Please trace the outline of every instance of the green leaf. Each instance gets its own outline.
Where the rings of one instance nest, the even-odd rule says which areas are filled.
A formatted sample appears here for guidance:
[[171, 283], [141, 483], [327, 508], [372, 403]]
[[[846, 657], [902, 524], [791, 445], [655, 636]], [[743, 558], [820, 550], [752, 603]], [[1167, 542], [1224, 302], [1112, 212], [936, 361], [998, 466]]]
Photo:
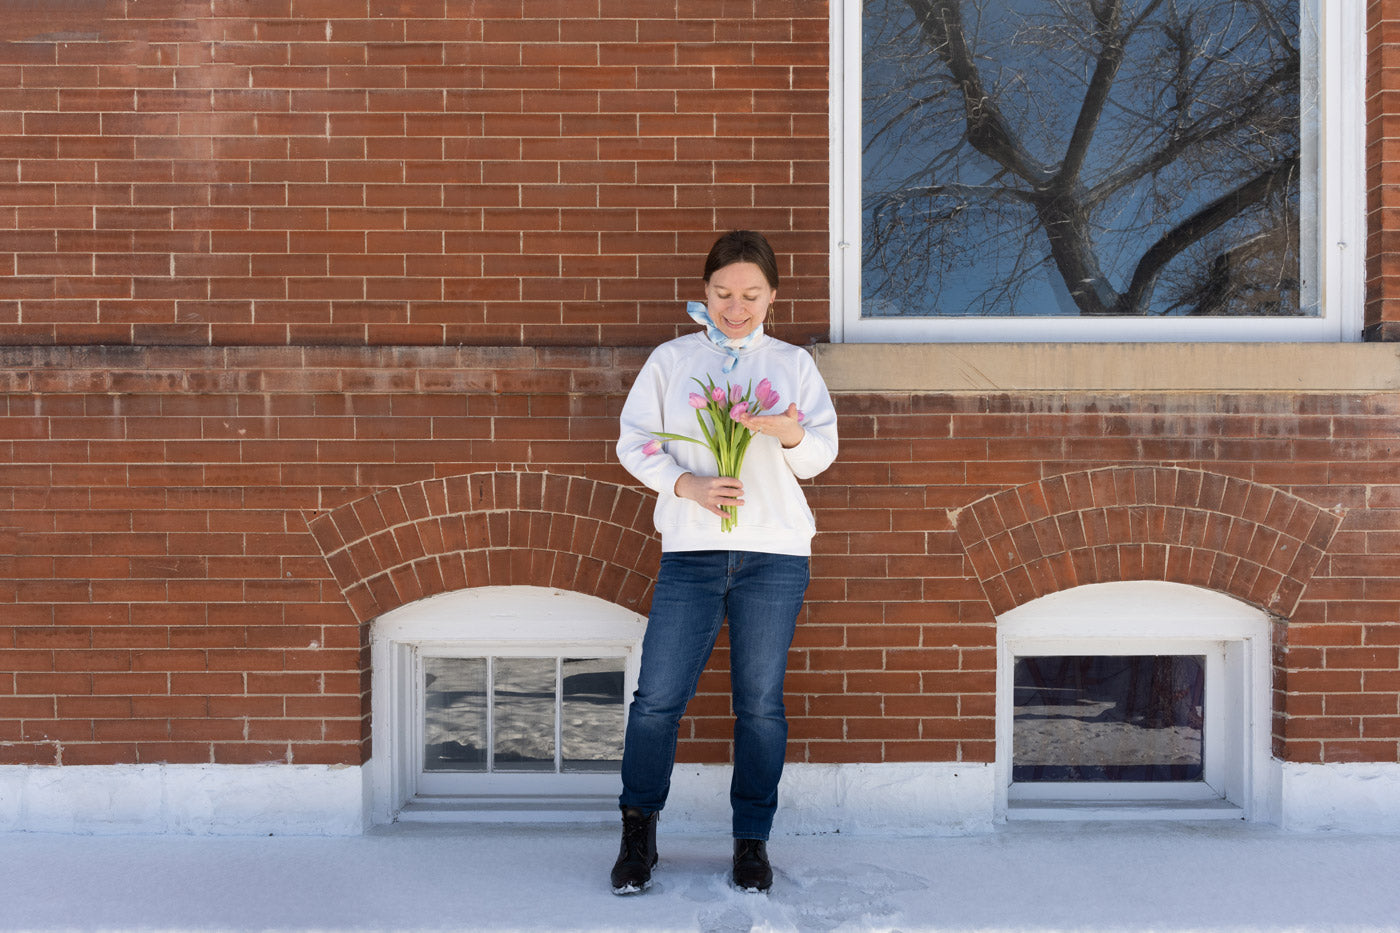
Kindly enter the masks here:
[[702, 442], [694, 438], [687, 436], [662, 432], [651, 432], [657, 437], [669, 440], [687, 441], [705, 446]]

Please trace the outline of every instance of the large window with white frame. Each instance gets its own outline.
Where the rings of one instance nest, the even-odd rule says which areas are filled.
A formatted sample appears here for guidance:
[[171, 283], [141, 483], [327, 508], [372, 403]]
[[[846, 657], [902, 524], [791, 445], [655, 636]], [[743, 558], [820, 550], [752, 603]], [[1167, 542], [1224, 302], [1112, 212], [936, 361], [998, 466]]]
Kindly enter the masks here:
[[373, 621], [371, 632], [373, 738], [373, 817], [375, 821], [456, 819], [575, 819], [584, 814], [615, 815], [626, 708], [635, 684], [645, 618], [595, 597], [538, 587], [510, 586], [467, 589], [411, 603]]
[[1363, 278], [1364, 199], [1362, 191], [1364, 8], [1357, 0], [840, 0], [833, 4], [832, 336], [835, 341], [1035, 341], [1354, 340], [1360, 338]]
[[999, 813], [1010, 819], [1159, 818], [1220, 819], [1267, 819], [1270, 734], [1270, 620], [1263, 611], [1219, 593], [1176, 583], [1137, 581], [1082, 586], [1043, 597], [1005, 613], [998, 619], [997, 778]]

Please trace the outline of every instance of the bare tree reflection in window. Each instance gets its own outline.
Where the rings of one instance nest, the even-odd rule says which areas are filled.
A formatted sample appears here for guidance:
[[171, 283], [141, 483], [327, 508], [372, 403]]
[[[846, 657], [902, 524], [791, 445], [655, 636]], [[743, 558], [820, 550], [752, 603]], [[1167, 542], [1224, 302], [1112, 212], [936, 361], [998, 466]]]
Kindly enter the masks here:
[[863, 315], [1269, 316], [1311, 314], [1300, 270], [1300, 64], [1298, 0], [866, 0], [864, 18], [863, 181]]

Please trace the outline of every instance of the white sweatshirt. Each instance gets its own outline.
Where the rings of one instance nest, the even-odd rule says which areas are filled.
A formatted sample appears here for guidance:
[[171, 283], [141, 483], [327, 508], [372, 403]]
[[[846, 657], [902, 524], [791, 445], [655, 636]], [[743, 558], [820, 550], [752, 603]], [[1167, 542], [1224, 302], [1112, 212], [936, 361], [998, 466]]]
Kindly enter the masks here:
[[[809, 556], [816, 523], [797, 480], [816, 476], [834, 461], [838, 447], [835, 409], [810, 353], [766, 335], [740, 351], [739, 361], [728, 374], [721, 370], [729, 356], [699, 331], [661, 344], [650, 356], [634, 382], [623, 408], [617, 452], [620, 462], [635, 477], [658, 494], [653, 520], [662, 537], [662, 551], [730, 550]], [[768, 379], [780, 400], [763, 414], [783, 412], [794, 401], [803, 414], [804, 439], [795, 447], [785, 450], [774, 436], [754, 435], [740, 470], [744, 503], [737, 511], [737, 528], [722, 533], [720, 517], [673, 493], [677, 478], [688, 472], [700, 476], [717, 476], [715, 458], [706, 445], [689, 395], [703, 391], [694, 379], [720, 387], [739, 385], [746, 389]], [[666, 439], [662, 450], [647, 457], [643, 449], [658, 431], [694, 437], [702, 444]]]

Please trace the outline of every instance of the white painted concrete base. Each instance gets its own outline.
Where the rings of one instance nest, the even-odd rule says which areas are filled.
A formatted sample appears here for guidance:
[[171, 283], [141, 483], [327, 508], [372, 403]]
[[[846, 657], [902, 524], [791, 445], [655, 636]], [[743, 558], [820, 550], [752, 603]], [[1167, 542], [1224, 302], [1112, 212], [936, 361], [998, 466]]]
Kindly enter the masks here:
[[[219, 835], [356, 835], [368, 828], [369, 768], [271, 765], [139, 765], [63, 767], [0, 766], [0, 832], [44, 832], [90, 834], [153, 833]], [[917, 763], [903, 764], [787, 765], [774, 834], [969, 835], [990, 832], [995, 824], [994, 767], [984, 764]], [[1400, 764], [1297, 765], [1276, 763], [1271, 804], [1262, 820], [1298, 832], [1400, 833]], [[671, 797], [663, 817], [669, 831], [728, 832], [730, 767], [679, 765], [674, 772]]]
[[1369, 833], [1400, 833], [1400, 764], [1378, 763], [1314, 765], [1280, 763], [1279, 825], [1286, 830], [1305, 832], [1330, 830]]
[[[900, 764], [795, 764], [786, 764], [780, 789], [779, 808], [773, 830], [776, 835], [830, 833], [881, 835], [969, 835], [991, 831], [993, 824], [993, 768], [985, 764], [920, 763]], [[729, 795], [730, 766], [678, 765], [673, 773], [672, 788], [663, 817], [668, 829], [729, 831], [731, 823]]]
[[213, 835], [345, 835], [362, 833], [367, 826], [365, 803], [368, 797], [361, 767], [271, 765], [122, 765], [53, 767], [0, 766], [0, 831], [94, 834], [149, 833]]

